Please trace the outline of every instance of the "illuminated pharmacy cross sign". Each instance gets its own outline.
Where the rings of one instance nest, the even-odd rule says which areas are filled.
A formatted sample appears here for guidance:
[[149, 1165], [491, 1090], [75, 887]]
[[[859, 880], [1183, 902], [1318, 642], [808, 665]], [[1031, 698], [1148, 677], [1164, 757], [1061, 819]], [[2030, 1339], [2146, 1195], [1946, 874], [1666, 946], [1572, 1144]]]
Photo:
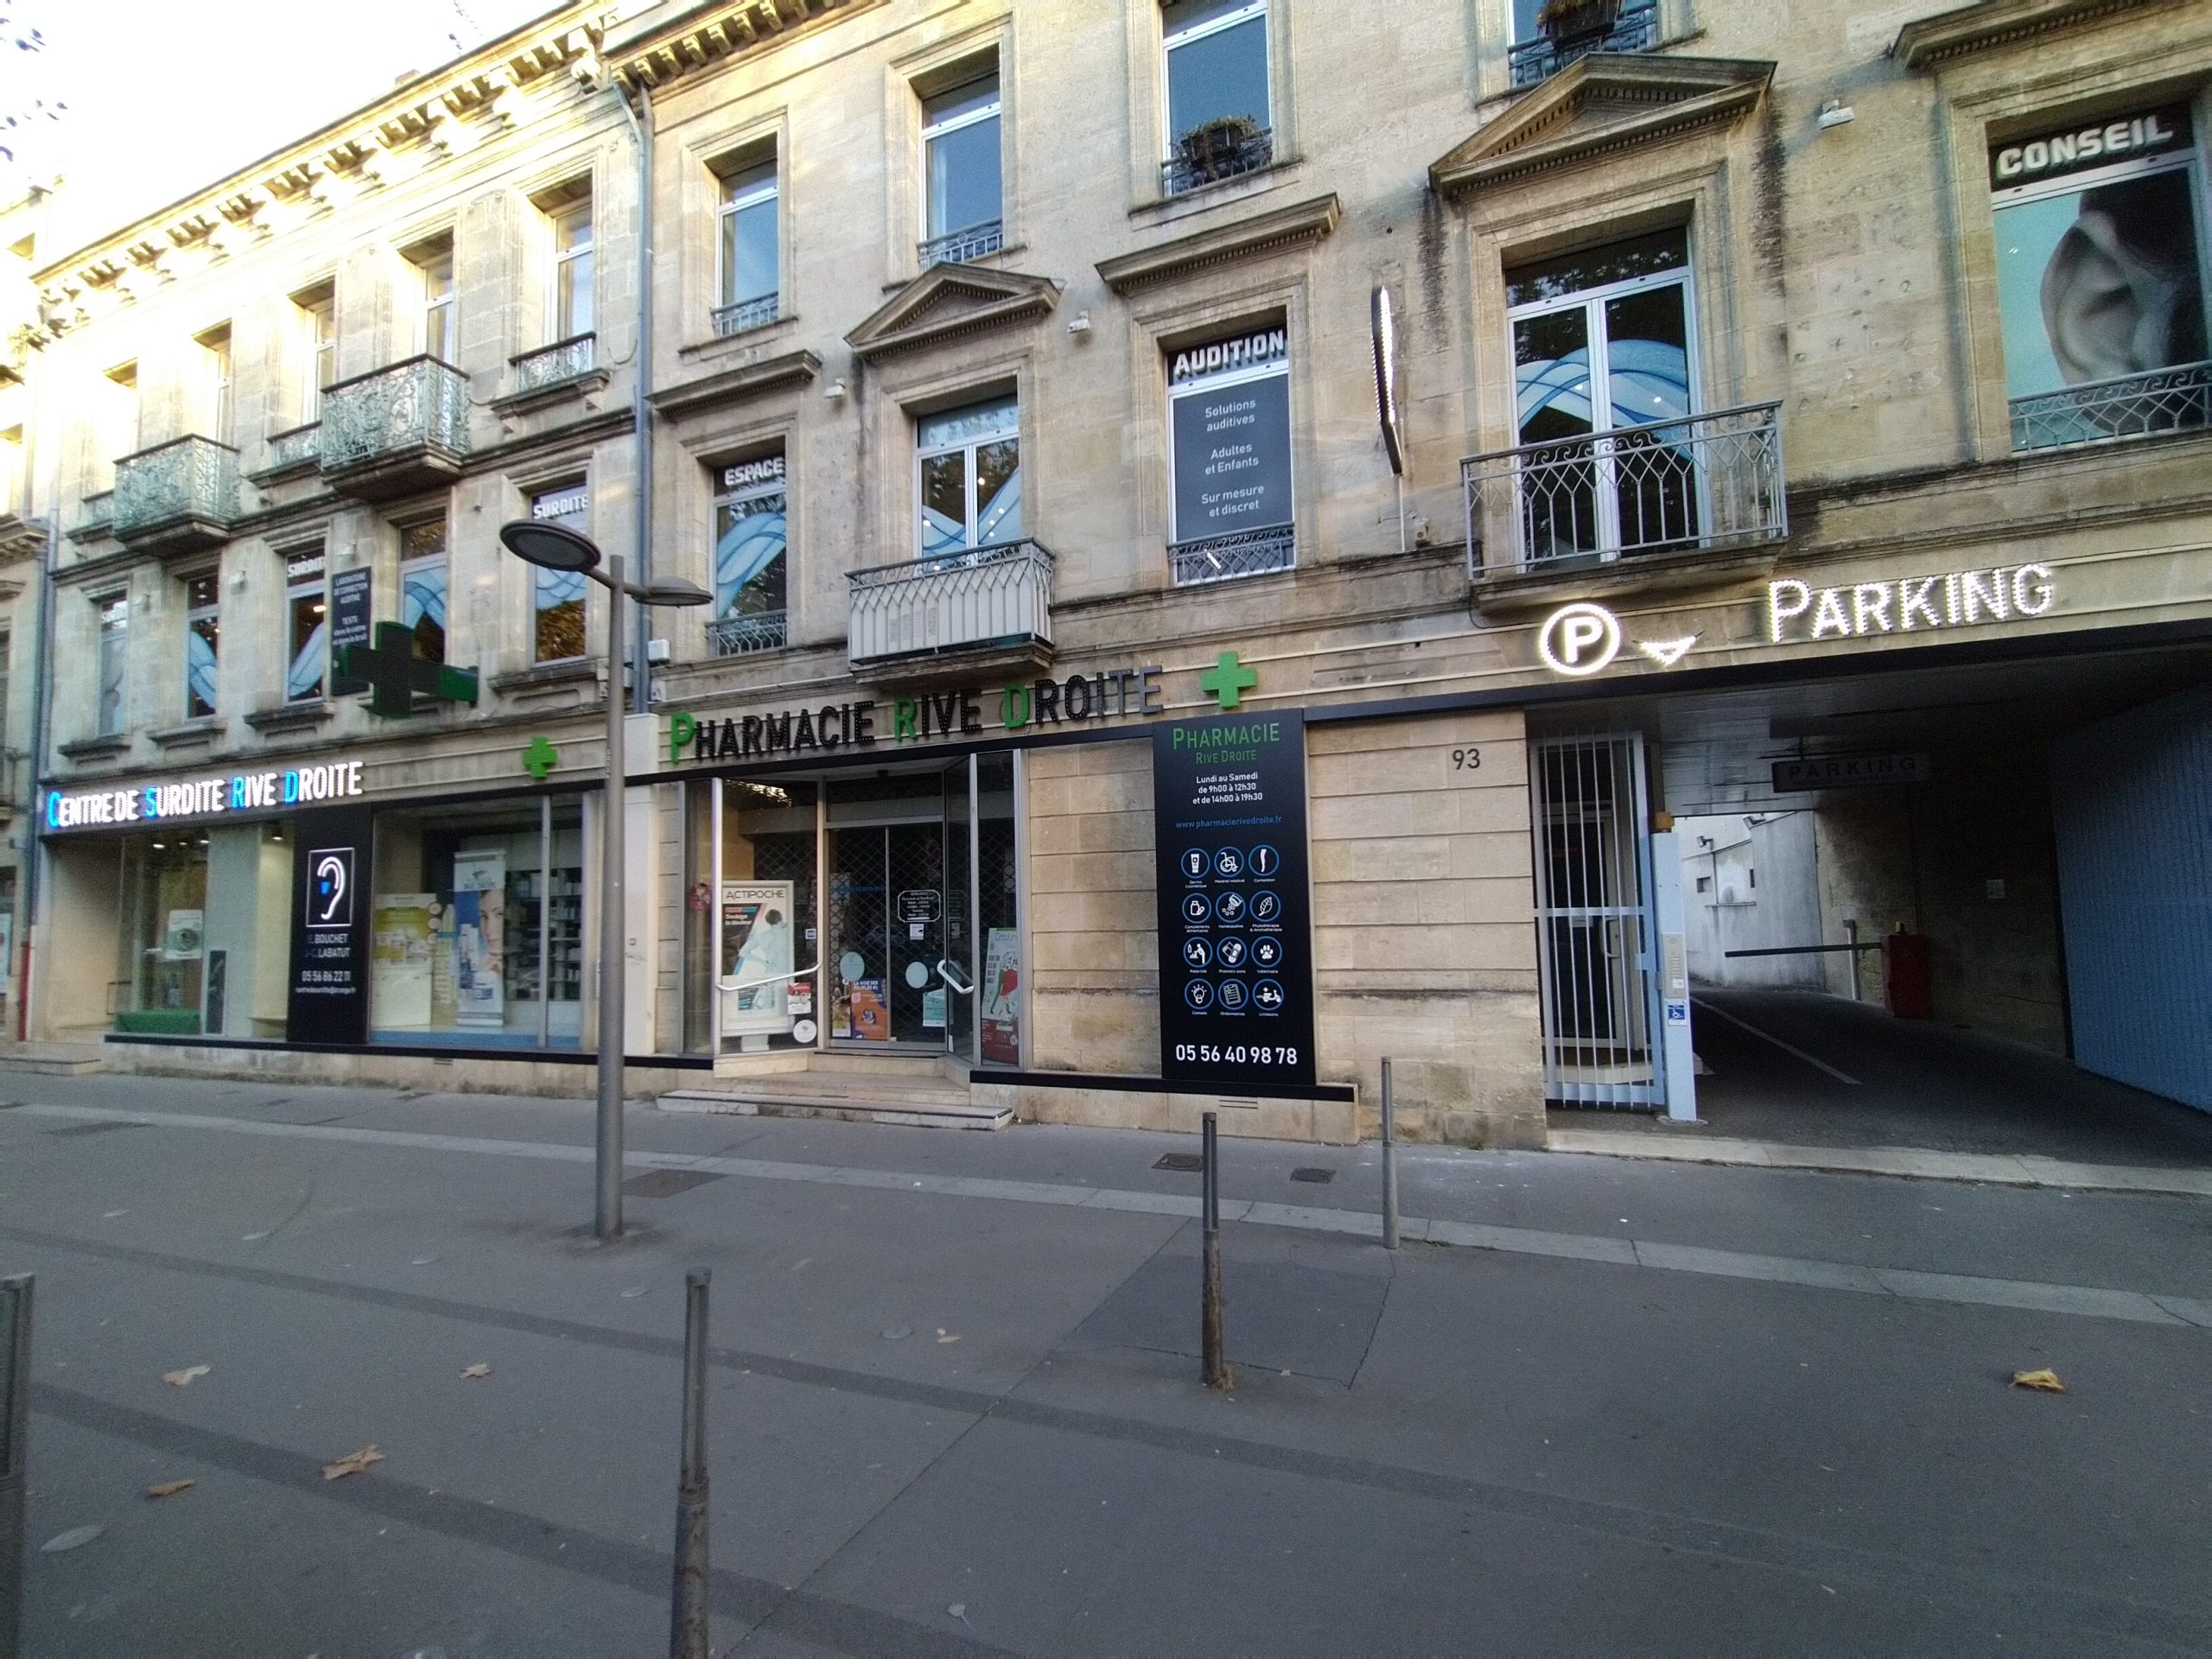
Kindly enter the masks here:
[[344, 648], [339, 673], [368, 682], [372, 693], [369, 706], [373, 715], [385, 717], [405, 717], [412, 712], [412, 699], [417, 696], [474, 705], [478, 699], [478, 676], [474, 669], [461, 670], [414, 658], [414, 631], [398, 622], [378, 623], [374, 648], [355, 645]]
[[1232, 651], [1220, 653], [1214, 669], [1200, 677], [1201, 689], [1216, 696], [1223, 712], [1233, 711], [1240, 708], [1243, 692], [1255, 688], [1258, 678], [1255, 671], [1242, 664], [1237, 653]]

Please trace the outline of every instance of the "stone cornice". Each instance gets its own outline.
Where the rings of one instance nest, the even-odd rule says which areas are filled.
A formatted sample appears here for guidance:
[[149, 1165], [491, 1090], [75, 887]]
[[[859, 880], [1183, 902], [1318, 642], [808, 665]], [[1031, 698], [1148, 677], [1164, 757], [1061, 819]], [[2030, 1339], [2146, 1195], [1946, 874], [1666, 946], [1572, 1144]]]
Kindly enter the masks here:
[[845, 337], [856, 359], [864, 362], [1048, 313], [1057, 305], [1060, 287], [1049, 278], [966, 264], [937, 264], [902, 287], [891, 299]]
[[1733, 123], [1763, 100], [1776, 67], [1770, 61], [1592, 53], [1522, 98], [1429, 168], [1432, 187], [1447, 198], [1542, 171], [1574, 165], [1707, 126]]
[[866, 0], [706, 0], [680, 16], [631, 37], [618, 36], [606, 44], [613, 78], [626, 92], [657, 91], [694, 71], [777, 42], [828, 13], [851, 10]]
[[221, 258], [365, 194], [463, 154], [530, 118], [542, 89], [599, 75], [598, 43], [614, 16], [610, 0], [585, 0], [493, 41], [448, 65], [403, 83], [383, 99], [187, 197], [49, 264], [37, 272], [42, 340], [88, 321], [94, 304], [133, 300], [180, 275], [181, 267]]
[[2095, 22], [2130, 11], [2171, 3], [2173, 0], [1983, 0], [1977, 3], [1905, 24], [1899, 31], [1889, 54], [1909, 68], [1935, 68], [1949, 60], [2037, 38], [2053, 32]]
[[1239, 219], [1097, 263], [1098, 275], [1114, 292], [1123, 294], [1224, 262], [1318, 241], [1332, 232], [1342, 218], [1339, 199], [1332, 193], [1308, 200]]
[[661, 388], [648, 396], [656, 411], [677, 419], [707, 408], [742, 400], [770, 391], [801, 386], [817, 377], [821, 359], [812, 352], [802, 349]]

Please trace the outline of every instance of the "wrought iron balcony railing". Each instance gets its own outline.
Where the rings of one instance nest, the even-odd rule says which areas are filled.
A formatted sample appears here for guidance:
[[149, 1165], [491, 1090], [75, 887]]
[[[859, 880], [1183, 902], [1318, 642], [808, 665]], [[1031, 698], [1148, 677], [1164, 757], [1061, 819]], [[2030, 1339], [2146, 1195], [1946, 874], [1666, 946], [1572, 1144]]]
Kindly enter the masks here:
[[432, 357], [421, 356], [326, 387], [317, 440], [321, 470], [327, 474], [363, 467], [423, 450], [458, 460], [467, 451], [467, 380], [461, 372]]
[[787, 613], [782, 609], [747, 614], [736, 614], [709, 620], [705, 626], [707, 644], [712, 655], [718, 658], [745, 655], [783, 648], [787, 644]]
[[1543, 35], [1510, 47], [1509, 56], [1511, 85], [1517, 88], [1538, 84], [1593, 52], [1627, 54], [1650, 50], [1658, 43], [1658, 0], [1630, 0], [1622, 9], [1611, 30], [1586, 39], [1560, 43]]
[[264, 470], [269, 474], [315, 465], [320, 457], [321, 427], [319, 423], [311, 423], [270, 435], [267, 441], [268, 458]]
[[1710, 550], [1784, 538], [1788, 532], [1778, 404], [1768, 403], [1529, 445], [1470, 458], [1462, 463], [1472, 575], [1521, 572], [1572, 561], [1605, 562], [1630, 556]]
[[112, 531], [123, 543], [156, 548], [207, 545], [226, 538], [230, 524], [237, 516], [237, 450], [207, 438], [191, 435], [117, 461], [112, 501]]
[[595, 334], [584, 333], [510, 359], [517, 396], [581, 379], [592, 373], [596, 365]]
[[780, 296], [776, 293], [717, 307], [711, 315], [716, 337], [732, 336], [775, 323], [780, 317]]
[[1168, 553], [1173, 582], [1178, 586], [1192, 586], [1287, 570], [1295, 567], [1295, 527], [1284, 524], [1170, 544]]
[[924, 270], [943, 263], [969, 263], [999, 252], [1003, 245], [1003, 226], [1001, 220], [995, 219], [919, 242], [918, 260]]
[[2058, 391], [2012, 399], [2010, 408], [2012, 447], [2016, 451], [2116, 441], [2150, 434], [2212, 427], [2212, 363], [2199, 363], [2082, 384]]
[[1026, 540], [952, 551], [906, 563], [855, 571], [849, 575], [849, 658], [853, 664], [1005, 647], [1050, 647], [1053, 555], [1039, 543]]
[[1161, 189], [1163, 196], [1173, 197], [1216, 183], [1260, 170], [1270, 165], [1274, 157], [1272, 131], [1266, 128], [1232, 133], [1202, 127], [1184, 137], [1178, 144], [1178, 154], [1161, 163]]

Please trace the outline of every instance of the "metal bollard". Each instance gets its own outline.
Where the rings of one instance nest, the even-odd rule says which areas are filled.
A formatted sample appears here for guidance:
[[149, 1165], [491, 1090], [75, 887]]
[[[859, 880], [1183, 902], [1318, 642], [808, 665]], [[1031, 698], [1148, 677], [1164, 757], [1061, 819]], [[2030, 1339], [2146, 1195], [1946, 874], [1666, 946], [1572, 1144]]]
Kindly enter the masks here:
[[702, 1268], [688, 1272], [683, 1363], [683, 1395], [681, 1478], [677, 1517], [669, 1653], [672, 1659], [709, 1659], [709, 1639], [708, 1472], [706, 1446], [706, 1361], [709, 1271]]
[[1202, 1373], [1205, 1386], [1224, 1390], [1231, 1385], [1224, 1355], [1219, 1237], [1220, 1225], [1217, 1113], [1209, 1110], [1203, 1115], [1202, 1232]]
[[0, 1659], [15, 1659], [19, 1651], [23, 1593], [27, 1478], [27, 1445], [34, 1280], [30, 1274], [0, 1280]]
[[1396, 1251], [1400, 1247], [1399, 1192], [1395, 1157], [1395, 1105], [1391, 1061], [1386, 1058], [1381, 1061], [1381, 1096], [1383, 1194], [1382, 1234], [1385, 1249]]

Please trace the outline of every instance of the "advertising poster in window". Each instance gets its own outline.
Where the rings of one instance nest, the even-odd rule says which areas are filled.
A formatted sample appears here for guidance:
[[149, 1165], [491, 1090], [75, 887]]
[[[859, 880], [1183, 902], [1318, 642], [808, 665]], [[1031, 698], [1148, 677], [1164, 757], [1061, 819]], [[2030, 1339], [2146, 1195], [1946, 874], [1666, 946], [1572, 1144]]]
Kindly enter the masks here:
[[723, 883], [721, 924], [721, 1034], [726, 1038], [788, 1034], [793, 1017], [789, 1007], [790, 975], [794, 969], [793, 951], [794, 884], [789, 881]]
[[1249, 338], [1177, 353], [1170, 363], [1175, 541], [1182, 543], [1293, 523], [1287, 372], [1283, 357], [1283, 332], [1279, 329]]
[[[1997, 247], [1999, 294], [2009, 397], [2018, 399], [2158, 372], [2203, 360], [2207, 349], [2190, 111], [2177, 105], [1993, 144], [1990, 162]], [[2085, 406], [2082, 438], [2098, 436], [2094, 408]]]
[[302, 810], [294, 820], [295, 845], [304, 850], [294, 861], [292, 932], [285, 1026], [286, 1039], [297, 1043], [363, 1044], [367, 1039], [372, 931], [371, 906], [359, 885], [372, 868], [373, 819], [366, 809], [344, 807]]
[[459, 1024], [464, 1027], [505, 1028], [505, 900], [506, 855], [501, 849], [458, 852], [454, 856], [454, 905], [457, 948], [455, 980]]
[[987, 933], [983, 978], [981, 985], [982, 1058], [988, 1064], [1017, 1066], [1020, 1063], [1020, 974], [1019, 934], [1014, 929], [990, 928]]
[[372, 1006], [378, 1030], [422, 1030], [431, 1026], [434, 976], [433, 953], [435, 895], [425, 893], [385, 894], [376, 906], [373, 932]]
[[339, 673], [337, 665], [346, 662], [345, 651], [349, 646], [368, 647], [372, 642], [372, 571], [365, 568], [338, 572], [330, 579], [331, 621], [329, 638], [333, 664], [329, 691], [334, 697], [364, 694], [372, 689], [367, 681]]
[[889, 1041], [891, 1033], [884, 980], [877, 976], [852, 981], [848, 989], [849, 1010], [850, 1037], [862, 1040]]

